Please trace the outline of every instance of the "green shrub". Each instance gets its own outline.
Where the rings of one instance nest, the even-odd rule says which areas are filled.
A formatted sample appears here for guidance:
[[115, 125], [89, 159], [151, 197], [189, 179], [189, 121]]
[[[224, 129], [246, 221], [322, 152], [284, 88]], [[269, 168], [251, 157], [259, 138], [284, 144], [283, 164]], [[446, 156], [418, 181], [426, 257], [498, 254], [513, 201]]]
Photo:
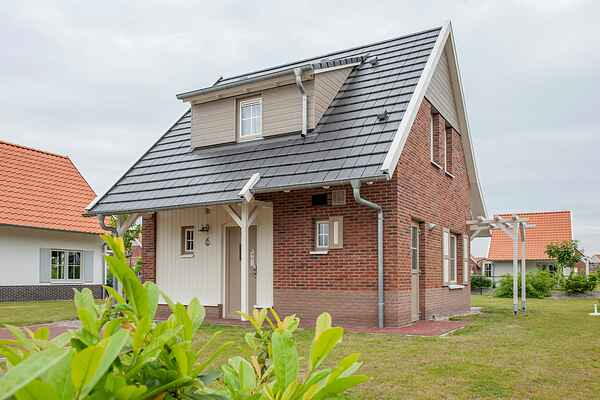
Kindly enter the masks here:
[[590, 291], [594, 289], [596, 284], [595, 280], [589, 280], [586, 276], [582, 275], [573, 274], [567, 278], [564, 283], [564, 288], [568, 295], [581, 294]]
[[[540, 298], [549, 297], [554, 286], [555, 282], [553, 275], [545, 270], [526, 273], [526, 296], [533, 298]], [[494, 294], [498, 297], [513, 297], [513, 279], [512, 275], [508, 274], [502, 277]], [[522, 285], [521, 284], [521, 277], [519, 274], [518, 279], [518, 295], [521, 296]]]
[[471, 288], [477, 289], [482, 288], [491, 288], [492, 286], [492, 280], [488, 277], [487, 277], [480, 275], [472, 275], [471, 280]]
[[[325, 313], [319, 317], [306, 368], [300, 368], [300, 359], [293, 335], [300, 321], [294, 315], [281, 321], [273, 312], [275, 322], [267, 317], [267, 310], [255, 312], [251, 319], [257, 332], [245, 337], [254, 352], [249, 361], [235, 356], [219, 369], [208, 368], [229, 344], [216, 345], [217, 333], [201, 349], [194, 346], [193, 340], [204, 319], [205, 311], [196, 298], [187, 307], [179, 303], [175, 304], [151, 282], [142, 283], [128, 264], [122, 238], [102, 237], [113, 251], [113, 255], [104, 257], [110, 271], [122, 284], [123, 296], [110, 287], [105, 287], [110, 297], [98, 304], [88, 288], [76, 292], [74, 300], [81, 326], [80, 330], [63, 333], [50, 341], [48, 327], [43, 327], [34, 332], [7, 326], [16, 339], [0, 341], [0, 355], [4, 356], [6, 370], [0, 378], [0, 400], [9, 398], [24, 399], [222, 399], [262, 399], [317, 400], [331, 398], [368, 379], [355, 373], [361, 366], [357, 354], [350, 355], [329, 368], [321, 368], [321, 364], [342, 339], [343, 329], [331, 326], [331, 317]], [[154, 322], [160, 294], [173, 312], [167, 321]], [[271, 329], [262, 329], [266, 321]], [[212, 386], [218, 380], [219, 386]]]

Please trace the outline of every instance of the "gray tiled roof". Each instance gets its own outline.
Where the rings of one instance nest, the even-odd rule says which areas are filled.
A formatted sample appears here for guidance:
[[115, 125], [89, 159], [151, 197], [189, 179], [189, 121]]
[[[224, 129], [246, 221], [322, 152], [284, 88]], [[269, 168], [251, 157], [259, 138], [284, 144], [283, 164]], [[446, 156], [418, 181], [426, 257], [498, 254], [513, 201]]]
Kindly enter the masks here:
[[[376, 179], [384, 177], [381, 166], [439, 33], [440, 29], [436, 29], [276, 67], [236, 77], [220, 80], [219, 85], [275, 72], [311, 62], [322, 62], [351, 57], [377, 56], [377, 65], [363, 63], [355, 67], [312, 133], [303, 139], [297, 132], [256, 141], [221, 145], [215, 147], [192, 149], [190, 145], [191, 114], [188, 110], [150, 149], [91, 209], [88, 213], [119, 213], [176, 207], [239, 201], [238, 193], [250, 177], [257, 172], [262, 176], [254, 188], [258, 192], [294, 187], [334, 184], [354, 179]], [[388, 113], [388, 120], [381, 121], [376, 117], [386, 109]]]

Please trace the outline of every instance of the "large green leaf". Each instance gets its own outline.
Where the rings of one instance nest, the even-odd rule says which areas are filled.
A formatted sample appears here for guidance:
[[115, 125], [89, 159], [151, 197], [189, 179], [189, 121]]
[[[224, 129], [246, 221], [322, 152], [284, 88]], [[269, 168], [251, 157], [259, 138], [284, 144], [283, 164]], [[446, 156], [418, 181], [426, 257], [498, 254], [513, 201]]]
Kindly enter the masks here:
[[49, 400], [58, 400], [60, 399], [57, 393], [56, 388], [49, 384], [38, 379], [36, 379], [20, 390], [15, 394], [16, 400], [36, 400], [40, 399]]
[[74, 389], [70, 374], [71, 362], [75, 353], [74, 349], [70, 349], [67, 356], [64, 358], [46, 373], [42, 378], [46, 382], [50, 384], [57, 389], [57, 395], [59, 400], [71, 400], [74, 396]]
[[320, 390], [317, 393], [313, 398], [315, 400], [321, 400], [330, 398], [345, 391], [350, 388], [365, 382], [369, 380], [369, 377], [364, 375], [355, 375], [337, 379], [331, 383], [327, 384]]
[[331, 328], [332, 321], [331, 314], [325, 312], [321, 314], [318, 316], [315, 326], [315, 339], [319, 337], [321, 333], [330, 328]]
[[39, 377], [70, 354], [66, 349], [51, 347], [43, 351], [34, 353], [26, 360], [20, 363], [16, 366], [8, 370], [9, 371], [0, 378], [0, 400], [8, 398], [37, 378]]
[[334, 327], [322, 331], [319, 336], [314, 339], [311, 346], [310, 359], [310, 366], [311, 370], [317, 368], [333, 349], [342, 339], [343, 335], [343, 328], [339, 327]]
[[273, 366], [276, 379], [275, 392], [283, 392], [287, 386], [296, 380], [299, 368], [299, 362], [297, 348], [291, 332], [287, 331], [275, 331], [272, 335], [272, 340]]
[[94, 296], [89, 288], [85, 288], [81, 291], [75, 289], [74, 301], [78, 316], [83, 328], [91, 334], [95, 336], [99, 336], [99, 325], [98, 316], [96, 312]]

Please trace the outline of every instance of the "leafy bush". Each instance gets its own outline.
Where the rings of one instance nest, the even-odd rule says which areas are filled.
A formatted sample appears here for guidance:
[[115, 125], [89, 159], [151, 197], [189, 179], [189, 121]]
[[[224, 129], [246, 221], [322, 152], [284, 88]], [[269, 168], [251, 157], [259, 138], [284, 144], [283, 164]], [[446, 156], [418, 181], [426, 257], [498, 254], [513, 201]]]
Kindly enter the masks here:
[[[545, 270], [526, 273], [526, 296], [533, 298], [538, 298], [549, 297], [551, 294], [551, 290], [554, 286], [555, 282], [553, 275]], [[496, 297], [513, 297], [513, 276], [509, 274], [502, 276], [495, 293]], [[518, 294], [520, 297], [522, 289], [521, 278], [519, 274], [518, 279]]]
[[[196, 298], [186, 307], [179, 303], [175, 304], [151, 282], [142, 283], [128, 264], [122, 238], [103, 237], [114, 254], [105, 259], [111, 273], [122, 283], [124, 297], [108, 286], [109, 298], [100, 303], [96, 302], [90, 290], [75, 291], [75, 304], [81, 325], [80, 330], [64, 333], [49, 341], [49, 330], [44, 327], [34, 332], [8, 327], [16, 339], [0, 341], [0, 354], [6, 357], [6, 371], [0, 379], [0, 400], [12, 397], [18, 399], [213, 399], [326, 399], [366, 380], [365, 376], [353, 374], [361, 367], [356, 354], [344, 358], [336, 367], [319, 369], [320, 365], [342, 338], [343, 329], [331, 327], [331, 319], [327, 313], [319, 317], [306, 372], [301, 377], [298, 352], [292, 335], [300, 321], [293, 316], [282, 320], [274, 313], [275, 323], [265, 316], [268, 311], [255, 312], [252, 319], [256, 332], [245, 336], [254, 353], [250, 361], [234, 356], [219, 370], [207, 369], [229, 344], [216, 345], [217, 333], [200, 349], [193, 345], [193, 339], [203, 322], [205, 311]], [[173, 313], [167, 321], [156, 323], [154, 319], [160, 293]], [[218, 379], [222, 380], [219, 389], [209, 386]], [[262, 326], [266, 320], [271, 329], [265, 331]]]
[[589, 280], [586, 276], [582, 275], [573, 274], [567, 278], [564, 283], [564, 287], [566, 292], [571, 295], [576, 294], [581, 294], [586, 292], [591, 291], [595, 288], [596, 284], [595, 280]]
[[492, 280], [488, 277], [487, 277], [480, 275], [472, 275], [471, 280], [471, 288], [477, 289], [482, 288], [491, 288], [492, 286]]

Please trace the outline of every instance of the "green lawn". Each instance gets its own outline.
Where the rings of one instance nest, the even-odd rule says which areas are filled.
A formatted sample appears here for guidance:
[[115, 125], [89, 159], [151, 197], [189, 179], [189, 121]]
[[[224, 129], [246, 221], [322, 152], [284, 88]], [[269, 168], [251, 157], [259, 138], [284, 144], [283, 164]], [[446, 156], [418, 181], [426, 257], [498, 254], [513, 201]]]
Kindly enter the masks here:
[[41, 301], [37, 302], [28, 302], [0, 303], [0, 325], [6, 324], [23, 325], [48, 322], [64, 320], [71, 320], [76, 318], [76, 312], [72, 301]]
[[[349, 393], [348, 399], [440, 399], [496, 399], [500, 398], [537, 399], [597, 399], [600, 389], [600, 318], [590, 317], [593, 301], [576, 299], [562, 300], [530, 300], [529, 316], [515, 320], [512, 316], [511, 299], [473, 296], [473, 305], [484, 307], [484, 314], [469, 317], [470, 323], [468, 327], [449, 336], [441, 338], [404, 337], [389, 335], [347, 333], [336, 354], [336, 359], [352, 352], [361, 352], [365, 363], [362, 372], [370, 376], [372, 380]], [[75, 318], [73, 307], [67, 302], [40, 302], [36, 303], [0, 303], [0, 323], [14, 323], [19, 324]], [[247, 353], [242, 337], [246, 329], [237, 327], [207, 326], [201, 330], [198, 339], [199, 344], [216, 331], [222, 331], [222, 339], [236, 342], [226, 356]], [[298, 340], [304, 355], [312, 335], [310, 331], [300, 330]]]
[[[371, 381], [350, 392], [349, 399], [440, 399], [496, 399], [500, 398], [539, 399], [596, 399], [600, 392], [600, 318], [589, 317], [593, 302], [589, 300], [530, 300], [528, 317], [515, 320], [512, 315], [512, 299], [498, 299], [490, 297], [473, 296], [473, 305], [484, 307], [485, 312], [478, 316], [469, 317], [470, 323], [468, 327], [449, 336], [438, 338], [404, 337], [388, 335], [347, 333], [336, 354], [337, 358], [352, 352], [360, 352], [365, 363], [362, 372], [372, 377]], [[219, 327], [210, 326], [207, 333], [221, 330], [225, 339], [234, 340], [237, 344], [228, 354], [246, 352], [242, 340], [243, 328]], [[311, 335], [310, 331], [302, 331], [298, 337], [302, 350], [306, 351]], [[207, 336], [205, 332], [199, 340], [203, 341]]]

